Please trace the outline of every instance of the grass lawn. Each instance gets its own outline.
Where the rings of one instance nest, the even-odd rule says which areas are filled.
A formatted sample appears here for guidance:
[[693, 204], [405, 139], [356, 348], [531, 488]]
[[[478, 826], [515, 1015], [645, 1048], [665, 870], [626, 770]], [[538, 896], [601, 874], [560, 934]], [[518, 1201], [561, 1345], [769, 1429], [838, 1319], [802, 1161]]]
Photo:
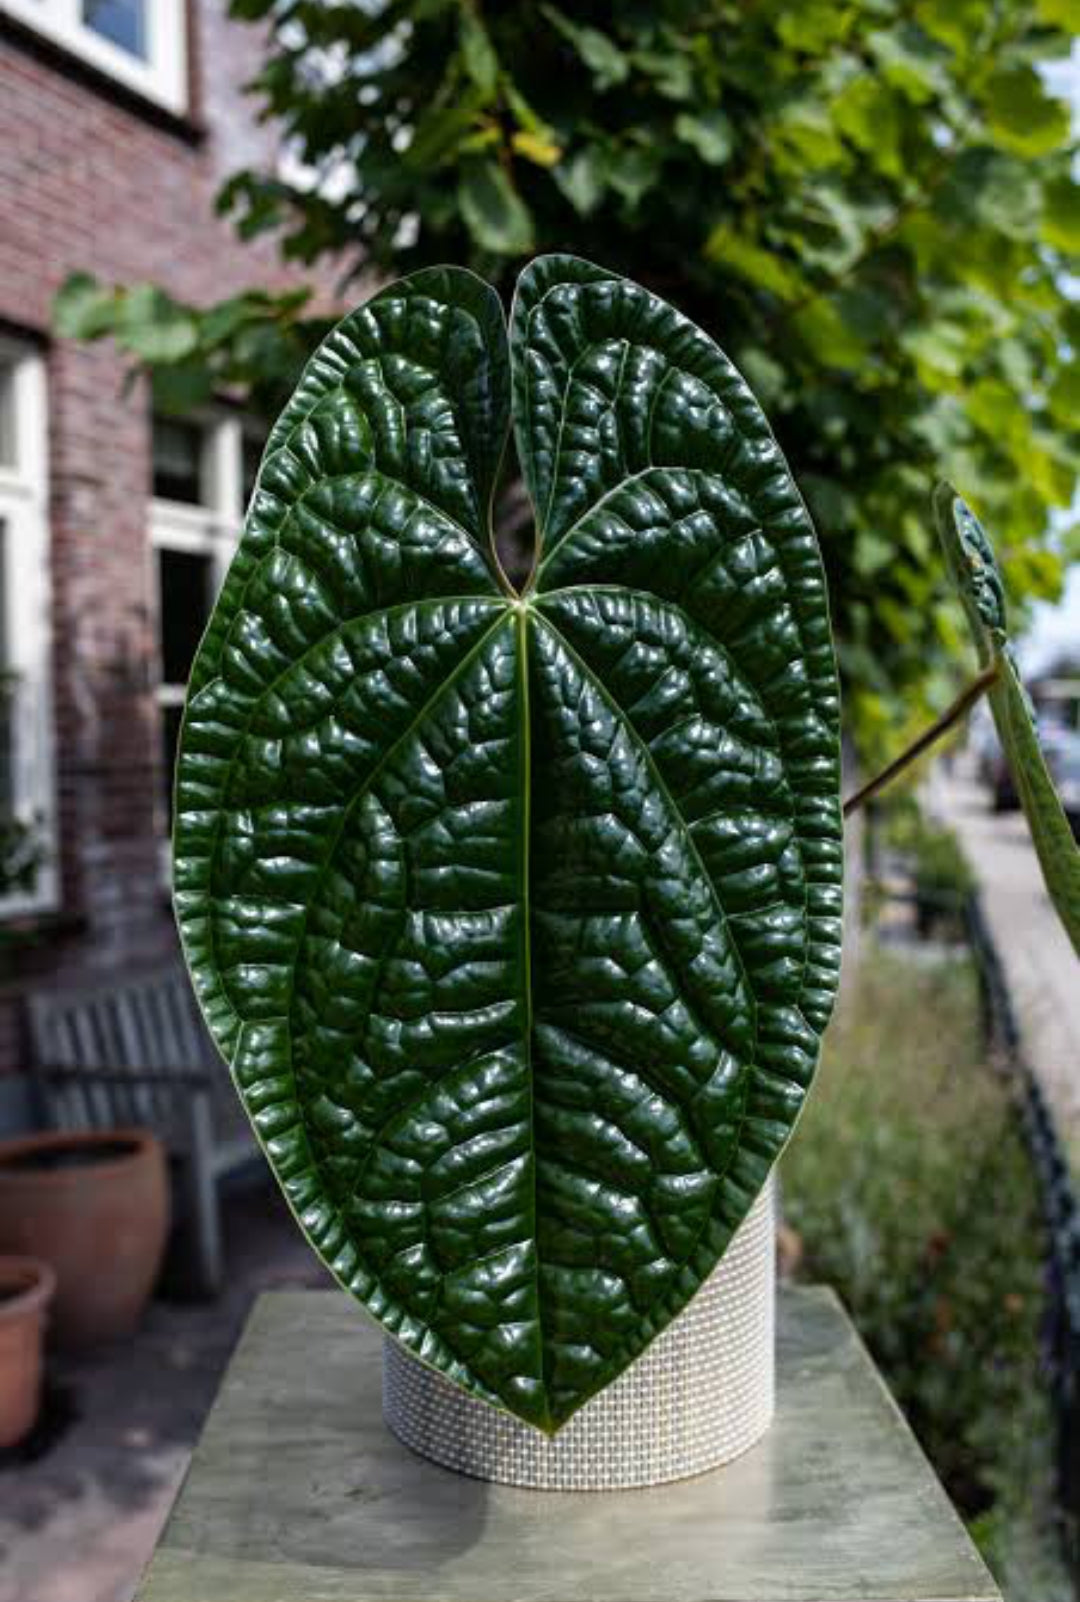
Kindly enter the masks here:
[[785, 1218], [803, 1239], [806, 1275], [837, 1288], [1010, 1602], [1072, 1602], [1052, 1526], [1052, 1446], [1050, 1408], [1039, 1355], [1045, 1281], [1036, 1182], [1023, 1144], [1008, 1083], [986, 1063], [974, 966], [964, 958], [929, 959], [870, 945], [828, 1037], [817, 1087], [782, 1169]]

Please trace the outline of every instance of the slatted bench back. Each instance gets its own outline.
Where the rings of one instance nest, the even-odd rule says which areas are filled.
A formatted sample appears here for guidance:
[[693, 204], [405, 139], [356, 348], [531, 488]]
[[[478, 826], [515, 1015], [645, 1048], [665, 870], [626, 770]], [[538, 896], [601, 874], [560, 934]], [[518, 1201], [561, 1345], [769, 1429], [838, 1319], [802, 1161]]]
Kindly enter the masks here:
[[168, 1139], [176, 1136], [179, 1097], [191, 1094], [197, 1075], [213, 1096], [234, 1094], [196, 1009], [185, 973], [173, 967], [119, 981], [91, 983], [35, 994], [29, 1000], [29, 1019], [36, 1071], [45, 1088], [55, 1122], [69, 1128], [98, 1128], [130, 1123], [151, 1127]]

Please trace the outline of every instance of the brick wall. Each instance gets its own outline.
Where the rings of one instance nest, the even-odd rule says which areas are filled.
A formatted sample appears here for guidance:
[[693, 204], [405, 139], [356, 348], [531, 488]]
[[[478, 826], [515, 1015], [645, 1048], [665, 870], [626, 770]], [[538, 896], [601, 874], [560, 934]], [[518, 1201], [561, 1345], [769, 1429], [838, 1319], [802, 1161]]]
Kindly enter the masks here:
[[160, 788], [157, 715], [152, 692], [155, 647], [147, 523], [150, 472], [148, 399], [141, 383], [124, 392], [125, 362], [111, 347], [49, 340], [51, 298], [68, 273], [81, 268], [113, 281], [154, 279], [182, 299], [213, 300], [259, 280], [271, 288], [289, 281], [268, 247], [238, 245], [228, 224], [213, 216], [213, 197], [223, 175], [267, 152], [273, 134], [257, 126], [239, 88], [258, 60], [258, 36], [225, 18], [223, 0], [198, 0], [191, 8], [197, 80], [193, 102], [204, 133], [172, 124], [15, 31], [0, 33], [0, 322], [47, 341], [56, 743], [62, 908], [72, 928], [39, 942], [19, 957], [20, 973], [0, 997], [0, 1072], [19, 1065], [18, 994], [32, 974], [143, 961], [173, 949], [174, 938], [161, 880], [156, 801]]

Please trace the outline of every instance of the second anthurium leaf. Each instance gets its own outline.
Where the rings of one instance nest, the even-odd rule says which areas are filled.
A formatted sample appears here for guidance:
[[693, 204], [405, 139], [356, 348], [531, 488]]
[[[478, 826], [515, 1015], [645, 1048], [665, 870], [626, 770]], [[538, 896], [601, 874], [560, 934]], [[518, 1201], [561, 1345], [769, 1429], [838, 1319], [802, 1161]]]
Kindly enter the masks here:
[[1004, 754], [1014, 779], [1051, 900], [1076, 951], [1080, 956], [1080, 854], [1040, 746], [1034, 712], [1022, 683], [1008, 635], [1004, 588], [990, 541], [975, 514], [950, 485], [943, 483], [936, 488], [933, 507], [949, 570], [971, 628], [981, 666], [998, 670], [988, 696]]
[[[838, 981], [841, 918], [838, 696], [824, 578], [811, 522], [755, 398], [713, 342], [672, 307], [631, 282], [570, 257], [541, 257], [520, 278], [509, 337], [497, 295], [466, 271], [434, 268], [389, 286], [328, 336], [271, 435], [242, 541], [195, 664], [178, 757], [174, 894], [188, 962], [206, 1016], [297, 1220], [337, 1279], [416, 1355], [473, 1394], [550, 1433], [633, 1362], [713, 1272], [793, 1129], [813, 1075]], [[510, 420], [537, 523], [537, 565], [520, 595], [511, 590], [494, 555], [488, 511]]]

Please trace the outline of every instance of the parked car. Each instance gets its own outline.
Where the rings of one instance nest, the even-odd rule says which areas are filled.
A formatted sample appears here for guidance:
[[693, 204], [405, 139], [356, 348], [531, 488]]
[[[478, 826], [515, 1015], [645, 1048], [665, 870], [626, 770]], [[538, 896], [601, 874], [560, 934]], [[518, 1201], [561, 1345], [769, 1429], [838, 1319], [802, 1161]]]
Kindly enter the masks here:
[[987, 758], [984, 769], [985, 781], [991, 791], [991, 805], [995, 814], [1019, 809], [1020, 802], [1011, 768], [1000, 745], [997, 744], [996, 748]]
[[[976, 757], [976, 770], [979, 778], [990, 791], [992, 809], [998, 813], [1019, 809], [1020, 803], [1010, 765], [1006, 760], [987, 708], [987, 716], [975, 724], [973, 719], [972, 742]], [[1074, 749], [1079, 736], [1076, 731], [1063, 726], [1057, 719], [1040, 717], [1038, 721], [1039, 742], [1052, 772], [1055, 762]]]
[[1059, 753], [1066, 755], [1080, 737], [1077, 730], [1070, 727], [1057, 720], [1040, 715], [1037, 720], [1040, 745], [1048, 763], [1052, 766]]
[[992, 809], [997, 813], [1017, 809], [1020, 805], [1009, 765], [1005, 759], [989, 705], [984, 700], [975, 710], [970, 721], [969, 738], [975, 761], [975, 771], [979, 782], [990, 791]]
[[1047, 754], [1048, 765], [1059, 792], [1065, 812], [1075, 837], [1080, 841], [1080, 734], [1072, 730], [1066, 740], [1056, 742], [1052, 751]]
[[969, 744], [974, 757], [976, 774], [980, 783], [990, 786], [995, 758], [1000, 756], [1000, 744], [989, 705], [984, 699], [975, 708], [971, 716], [969, 727]]

